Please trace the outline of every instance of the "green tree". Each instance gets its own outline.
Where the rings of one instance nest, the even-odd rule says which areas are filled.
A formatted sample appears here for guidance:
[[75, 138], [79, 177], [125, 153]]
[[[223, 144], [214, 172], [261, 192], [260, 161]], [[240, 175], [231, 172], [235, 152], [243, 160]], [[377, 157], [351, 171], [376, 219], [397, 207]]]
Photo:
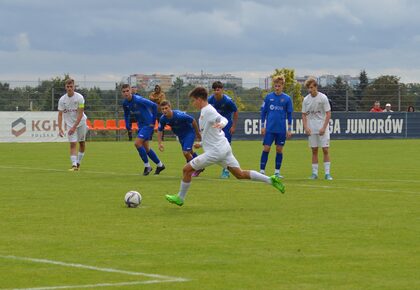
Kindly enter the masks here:
[[396, 76], [390, 75], [384, 75], [375, 79], [372, 83], [368, 85], [365, 91], [365, 96], [363, 96], [361, 107], [365, 111], [370, 109], [375, 101], [380, 101], [383, 108], [384, 103], [391, 103], [394, 109], [397, 109], [398, 100], [400, 92], [402, 96], [401, 90], [404, 86], [401, 86], [399, 82], [400, 78]]
[[354, 93], [356, 105], [356, 110], [359, 110], [359, 107], [363, 98], [365, 94], [365, 91], [367, 87], [369, 84], [369, 82], [367, 74], [365, 70], [362, 70], [359, 75], [359, 83], [354, 90]]

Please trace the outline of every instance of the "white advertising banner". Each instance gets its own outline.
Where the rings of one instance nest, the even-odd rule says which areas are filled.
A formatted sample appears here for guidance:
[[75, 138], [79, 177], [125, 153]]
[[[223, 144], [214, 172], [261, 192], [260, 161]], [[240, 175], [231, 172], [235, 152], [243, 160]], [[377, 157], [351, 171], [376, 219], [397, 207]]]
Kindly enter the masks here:
[[68, 142], [67, 136], [61, 137], [59, 136], [58, 123], [58, 112], [25, 112], [0, 112], [0, 142]]

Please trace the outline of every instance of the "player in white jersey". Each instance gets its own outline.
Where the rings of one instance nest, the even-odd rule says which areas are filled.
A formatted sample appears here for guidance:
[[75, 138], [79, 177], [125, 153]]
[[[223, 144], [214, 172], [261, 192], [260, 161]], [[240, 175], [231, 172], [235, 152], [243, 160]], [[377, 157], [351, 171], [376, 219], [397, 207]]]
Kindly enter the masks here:
[[[79, 171], [81, 160], [83, 159], [86, 145], [85, 144], [86, 135], [88, 130], [86, 122], [87, 117], [84, 112], [84, 99], [82, 95], [74, 91], [75, 86], [73, 79], [67, 79], [65, 83], [66, 94], [59, 99], [58, 106], [58, 117], [59, 135], [64, 138], [65, 130], [67, 130], [67, 136], [70, 143], [70, 157], [72, 165], [70, 171]], [[79, 151], [77, 154], [77, 142], [79, 142]], [[64, 121], [64, 130], [63, 127], [63, 119]]]
[[330, 173], [330, 166], [329, 145], [330, 141], [329, 122], [331, 115], [331, 107], [328, 99], [325, 94], [318, 92], [318, 86], [316, 80], [310, 77], [305, 83], [305, 87], [309, 90], [309, 94], [304, 98], [302, 106], [302, 119], [305, 132], [309, 137], [309, 145], [312, 150], [312, 172], [311, 179], [318, 179], [318, 148], [321, 147], [323, 151], [325, 179], [329, 181], [333, 179]]
[[201, 143], [195, 144], [195, 148], [203, 147], [204, 153], [198, 156], [185, 165], [183, 169], [183, 177], [181, 181], [180, 190], [178, 194], [170, 195], [165, 196], [168, 201], [179, 206], [183, 205], [185, 197], [190, 186], [193, 172], [204, 168], [214, 164], [217, 164], [224, 168], [227, 168], [237, 179], [251, 179], [257, 181], [264, 182], [271, 185], [283, 193], [285, 192], [285, 188], [279, 178], [274, 175], [270, 177], [253, 170], [242, 170], [232, 151], [231, 147], [223, 132], [223, 128], [228, 124], [228, 120], [219, 114], [214, 107], [209, 104], [207, 100], [208, 94], [205, 88], [199, 87], [191, 91], [189, 95], [192, 100], [195, 107], [201, 110], [199, 121], [199, 126], [201, 133], [202, 139]]

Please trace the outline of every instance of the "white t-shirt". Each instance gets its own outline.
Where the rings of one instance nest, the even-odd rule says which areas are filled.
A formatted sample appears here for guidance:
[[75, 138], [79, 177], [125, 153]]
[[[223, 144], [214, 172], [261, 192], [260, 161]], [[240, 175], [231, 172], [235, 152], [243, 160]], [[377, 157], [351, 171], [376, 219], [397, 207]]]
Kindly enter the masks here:
[[[77, 119], [77, 112], [78, 108], [84, 108], [84, 103], [85, 103], [84, 99], [82, 95], [76, 92], [74, 92], [73, 96], [70, 97], [66, 94], [62, 96], [59, 100], [58, 105], [58, 110], [63, 112], [63, 118], [64, 122], [67, 126], [68, 127], [73, 127]], [[86, 123], [87, 116], [86, 118], [86, 116], [83, 112], [83, 116], [78, 126], [78, 127]]]
[[202, 108], [201, 111], [199, 121], [199, 125], [202, 138], [202, 147], [205, 152], [209, 151], [214, 152], [225, 152], [230, 149], [230, 145], [222, 129], [214, 128], [212, 127], [216, 122], [225, 124], [229, 123], [227, 119], [220, 115], [212, 105], [208, 104], [208, 105]]
[[326, 117], [326, 112], [331, 111], [331, 108], [327, 96], [324, 94], [319, 92], [314, 98], [310, 93], [304, 98], [302, 106], [302, 113], [306, 113], [308, 124], [308, 126], [313, 134], [319, 134], [319, 130], [321, 129], [324, 124]]

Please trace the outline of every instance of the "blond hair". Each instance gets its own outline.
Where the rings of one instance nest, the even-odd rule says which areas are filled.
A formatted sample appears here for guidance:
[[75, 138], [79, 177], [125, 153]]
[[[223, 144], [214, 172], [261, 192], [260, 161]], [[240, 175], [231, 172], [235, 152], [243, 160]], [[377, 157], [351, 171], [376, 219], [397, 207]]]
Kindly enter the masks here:
[[69, 78], [65, 80], [65, 85], [75, 84], [73, 83], [75, 82], [74, 79], [70, 78]]
[[305, 87], [308, 88], [313, 84], [314, 85], [317, 87], [318, 85], [316, 80], [312, 77], [311, 77], [307, 79], [304, 84]]
[[273, 84], [279, 83], [283, 83], [284, 85], [285, 81], [285, 77], [282, 75], [276, 75], [278, 76], [274, 76], [272, 79]]

